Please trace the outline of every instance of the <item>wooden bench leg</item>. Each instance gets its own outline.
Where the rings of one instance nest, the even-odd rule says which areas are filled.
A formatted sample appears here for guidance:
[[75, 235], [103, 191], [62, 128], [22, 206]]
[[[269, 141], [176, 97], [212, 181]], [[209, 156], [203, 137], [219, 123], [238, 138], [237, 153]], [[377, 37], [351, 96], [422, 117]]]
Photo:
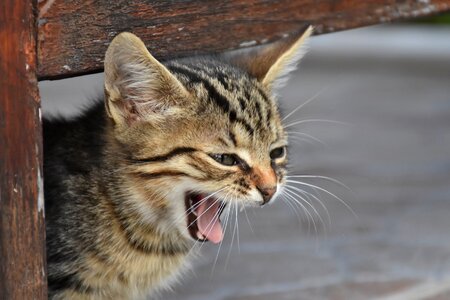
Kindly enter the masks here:
[[42, 135], [40, 117], [40, 101], [38, 92], [36, 72], [36, 24], [37, 0], [0, 0], [0, 7], [0, 299], [47, 299], [46, 285], [44, 208], [42, 168]]

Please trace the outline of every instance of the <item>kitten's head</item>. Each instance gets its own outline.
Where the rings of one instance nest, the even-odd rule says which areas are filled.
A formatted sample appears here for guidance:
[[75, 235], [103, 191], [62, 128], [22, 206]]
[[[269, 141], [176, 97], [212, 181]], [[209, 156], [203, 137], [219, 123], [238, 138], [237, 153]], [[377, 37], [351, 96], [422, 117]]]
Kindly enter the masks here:
[[282, 125], [273, 92], [284, 83], [287, 74], [292, 71], [303, 54], [302, 46], [313, 30], [309, 27], [298, 35], [247, 51], [236, 51], [221, 56], [171, 60], [162, 64], [149, 53], [141, 40], [131, 33], [122, 33], [114, 39], [108, 49], [105, 59], [105, 106], [113, 127], [114, 137], [123, 155], [124, 173], [137, 208], [148, 221], [157, 222], [162, 226], [172, 225], [185, 236], [217, 242], [222, 241], [222, 228], [218, 217], [226, 205], [263, 205], [275, 197], [284, 181], [285, 174], [287, 137]]

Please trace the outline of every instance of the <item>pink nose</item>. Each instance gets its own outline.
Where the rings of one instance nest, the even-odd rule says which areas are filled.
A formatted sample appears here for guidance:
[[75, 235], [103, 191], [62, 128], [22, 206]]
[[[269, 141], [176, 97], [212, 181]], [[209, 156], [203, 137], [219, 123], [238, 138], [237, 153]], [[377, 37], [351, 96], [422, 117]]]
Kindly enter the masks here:
[[265, 187], [261, 187], [257, 186], [257, 188], [261, 194], [263, 198], [263, 201], [262, 205], [264, 205], [268, 203], [276, 192], [277, 188], [276, 186]]

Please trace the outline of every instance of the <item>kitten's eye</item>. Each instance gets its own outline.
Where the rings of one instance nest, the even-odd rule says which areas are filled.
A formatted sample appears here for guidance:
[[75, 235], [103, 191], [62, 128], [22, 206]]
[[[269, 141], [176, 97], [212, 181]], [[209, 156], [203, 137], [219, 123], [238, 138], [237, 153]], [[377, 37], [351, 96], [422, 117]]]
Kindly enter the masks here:
[[235, 155], [229, 154], [211, 154], [210, 156], [215, 160], [220, 163], [227, 166], [231, 166], [236, 165], [239, 163], [238, 160]]
[[273, 149], [270, 153], [270, 158], [273, 159], [277, 159], [283, 157], [285, 153], [285, 147], [281, 147]]

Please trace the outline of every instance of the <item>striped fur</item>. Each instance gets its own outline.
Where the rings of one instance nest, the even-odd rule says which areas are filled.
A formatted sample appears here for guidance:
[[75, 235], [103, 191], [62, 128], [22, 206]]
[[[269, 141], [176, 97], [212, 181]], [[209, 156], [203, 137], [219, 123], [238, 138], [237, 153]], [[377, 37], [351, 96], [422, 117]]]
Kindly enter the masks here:
[[[262, 204], [264, 200], [258, 186], [270, 184], [278, 186], [284, 183], [286, 156], [270, 159], [271, 150], [288, 144], [276, 104], [271, 94], [271, 86], [263, 76], [256, 76], [228, 56], [186, 58], [168, 61], [162, 64], [150, 55], [141, 41], [132, 34], [124, 33], [114, 39], [107, 52], [105, 60], [105, 102], [97, 104], [74, 120], [44, 120], [45, 182], [49, 284], [49, 298], [54, 299], [144, 299], [150, 293], [169, 287], [188, 266], [195, 253], [192, 249], [194, 241], [188, 233], [184, 199], [188, 191], [210, 194], [222, 190], [215, 197], [248, 205]], [[301, 45], [295, 42], [309, 34], [308, 30], [305, 34], [283, 46], [284, 52], [277, 51], [281, 61], [275, 59], [264, 71], [271, 76], [270, 80], [276, 80], [275, 72], [283, 69], [281, 64], [293, 64], [282, 54], [294, 52]], [[234, 154], [240, 161], [239, 165], [225, 166], [214, 160], [212, 154]]]

